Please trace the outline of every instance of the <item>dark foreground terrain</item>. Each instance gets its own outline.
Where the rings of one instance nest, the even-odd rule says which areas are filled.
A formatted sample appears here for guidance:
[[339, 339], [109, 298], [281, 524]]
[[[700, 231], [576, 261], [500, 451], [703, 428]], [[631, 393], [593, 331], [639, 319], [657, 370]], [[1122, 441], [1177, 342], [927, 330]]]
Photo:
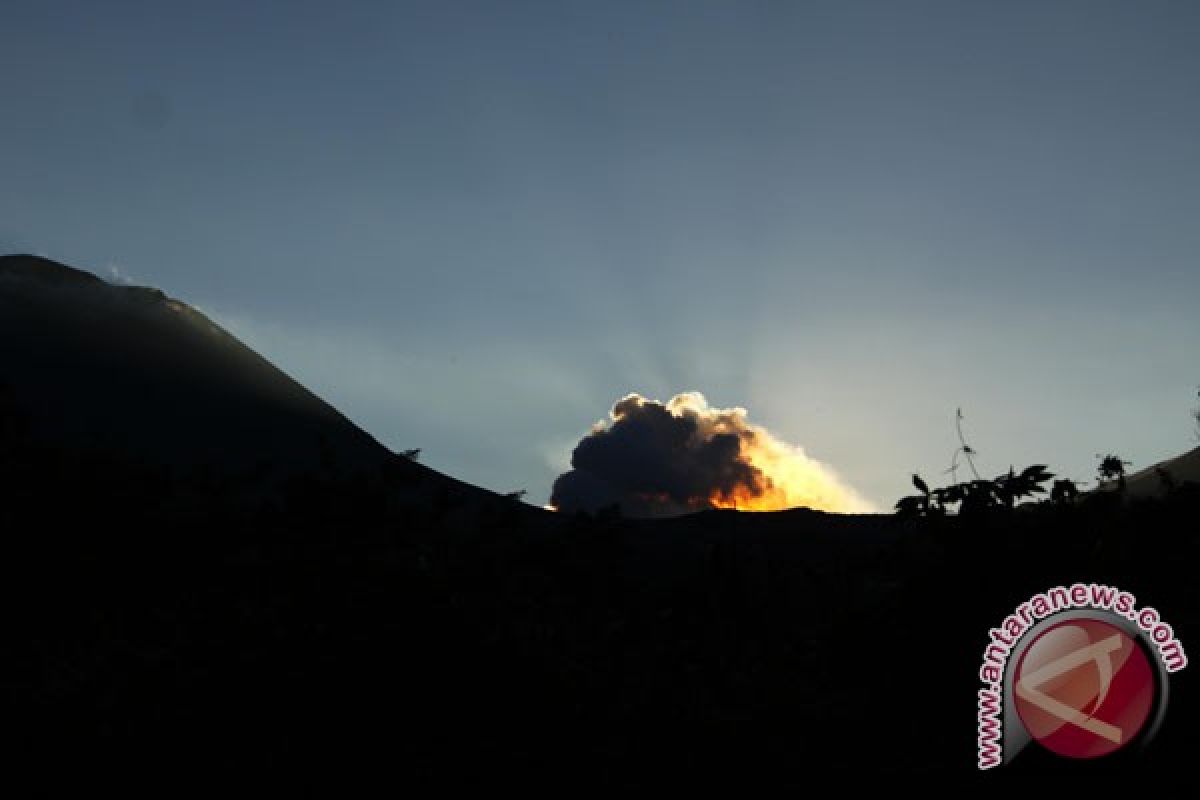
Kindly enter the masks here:
[[[658, 522], [553, 514], [451, 480], [385, 449], [221, 332], [194, 336], [161, 296], [131, 296], [29, 260], [0, 262], [0, 333], [0, 548], [5, 663], [0, 678], [10, 773], [34, 775], [38, 786], [151, 783], [166, 796], [213, 780], [234, 791], [248, 770], [278, 790], [375, 779], [394, 792], [420, 785], [549, 785], [565, 790], [638, 784], [814, 787], [816, 773], [835, 770], [850, 780], [913, 773], [932, 790], [947, 772], [975, 780], [977, 673], [989, 629], [1034, 592], [1083, 579], [1121, 586], [1162, 611], [1186, 646], [1200, 647], [1200, 590], [1197, 585], [1200, 497], [1186, 484], [1160, 499], [1126, 501], [1114, 492], [1070, 506], [1037, 506], [960, 518], [849, 517], [800, 510], [769, 514], [712, 512]], [[1193, 768], [1197, 695], [1190, 668], [1173, 677], [1165, 725], [1145, 754], [1071, 766], [1082, 777], [1180, 781]], [[1009, 783], [1050, 762], [1034, 755], [988, 780]], [[108, 348], [101, 368], [87, 355], [99, 340]], [[234, 356], [226, 370], [205, 341]], [[79, 301], [102, 310], [80, 324]]]

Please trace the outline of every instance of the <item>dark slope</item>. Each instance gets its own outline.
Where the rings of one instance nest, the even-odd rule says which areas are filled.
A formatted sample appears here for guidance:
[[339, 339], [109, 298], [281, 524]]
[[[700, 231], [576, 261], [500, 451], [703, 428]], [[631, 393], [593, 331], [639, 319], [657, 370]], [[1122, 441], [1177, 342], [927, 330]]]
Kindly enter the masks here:
[[30, 415], [36, 430], [70, 441], [73, 447], [117, 448], [150, 461], [186, 466], [203, 464], [239, 470], [266, 462], [279, 469], [316, 468], [323, 447], [329, 456], [350, 467], [374, 467], [391, 457], [389, 452], [348, 420], [192, 308], [153, 289], [110, 285], [91, 275], [48, 260], [27, 256], [0, 257], [0, 380]]
[[1127, 477], [1127, 493], [1132, 497], [1142, 498], [1163, 496], [1172, 486], [1189, 482], [1200, 483], [1200, 446], [1190, 451], [1147, 468], [1136, 471]]
[[237, 478], [252, 474], [260, 481], [323, 470], [349, 473], [387, 468], [409, 473], [448, 491], [490, 495], [394, 455], [344, 416], [190, 306], [155, 289], [108, 284], [91, 274], [37, 256], [0, 256], [0, 389], [27, 421], [34, 434], [73, 452], [95, 451], [184, 474], [200, 471]]

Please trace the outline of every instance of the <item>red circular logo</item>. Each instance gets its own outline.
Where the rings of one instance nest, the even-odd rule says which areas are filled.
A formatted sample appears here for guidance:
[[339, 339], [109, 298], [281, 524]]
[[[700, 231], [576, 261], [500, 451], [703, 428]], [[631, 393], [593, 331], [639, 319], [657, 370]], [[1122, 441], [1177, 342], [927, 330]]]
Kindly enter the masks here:
[[1074, 619], [1054, 625], [1041, 632], [1022, 654], [1014, 673], [1014, 702], [1019, 717], [1031, 736], [1056, 754], [1074, 758], [1094, 758], [1110, 754], [1134, 740], [1145, 725], [1154, 704], [1156, 688], [1153, 671], [1142, 646], [1119, 627], [1094, 619]]

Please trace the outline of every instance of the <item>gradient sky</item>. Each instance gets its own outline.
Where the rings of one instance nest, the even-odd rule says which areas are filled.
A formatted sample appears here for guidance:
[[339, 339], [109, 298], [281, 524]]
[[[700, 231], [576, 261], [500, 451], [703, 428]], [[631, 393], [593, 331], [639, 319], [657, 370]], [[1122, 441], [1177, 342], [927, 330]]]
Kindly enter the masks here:
[[752, 419], [829, 464], [882, 508], [907, 491], [914, 469], [937, 481], [955, 446], [954, 409], [961, 405], [984, 472], [1040, 461], [1076, 479], [1094, 475], [1095, 453], [1112, 450], [1143, 466], [1195, 446], [1189, 415], [1200, 378], [1200, 46], [1200, 5], [1183, 2], [854, 2], [238, 3], [7, 2], [0, 25], [0, 251], [28, 251], [162, 289], [199, 306], [393, 448], [422, 447], [425, 464], [499, 491], [526, 488], [541, 503], [579, 436], [627, 391], [659, 398], [698, 389], [715, 405], [748, 407]]

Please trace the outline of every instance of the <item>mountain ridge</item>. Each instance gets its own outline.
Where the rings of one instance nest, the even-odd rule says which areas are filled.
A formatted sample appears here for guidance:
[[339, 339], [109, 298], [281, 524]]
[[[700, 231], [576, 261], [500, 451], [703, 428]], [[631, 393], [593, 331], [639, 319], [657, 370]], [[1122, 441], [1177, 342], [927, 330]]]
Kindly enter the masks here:
[[317, 395], [192, 306], [155, 288], [111, 283], [91, 273], [43, 257], [21, 254], [0, 256], [0, 385], [27, 421], [34, 435], [71, 450], [87, 449], [114, 452], [142, 463], [174, 469], [241, 473], [266, 470], [280, 477], [335, 468], [338, 472], [396, 470], [452, 492], [492, 494], [397, 455]]

